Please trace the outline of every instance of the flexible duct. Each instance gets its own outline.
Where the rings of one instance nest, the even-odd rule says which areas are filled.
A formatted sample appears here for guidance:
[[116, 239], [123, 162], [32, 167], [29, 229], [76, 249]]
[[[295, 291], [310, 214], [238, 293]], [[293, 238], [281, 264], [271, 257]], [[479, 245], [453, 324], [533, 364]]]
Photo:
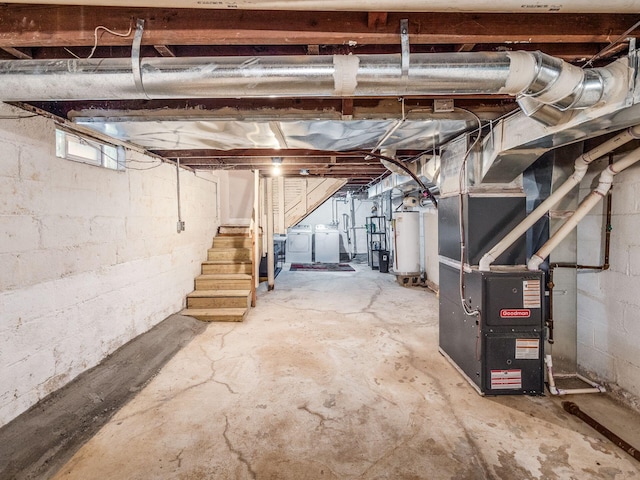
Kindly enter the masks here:
[[529, 270], [538, 270], [541, 264], [544, 260], [553, 250], [599, 202], [608, 192], [612, 185], [614, 176], [640, 160], [640, 147], [627, 155], [617, 162], [609, 166], [601, 173], [598, 185], [580, 204], [574, 213], [545, 243], [530, 259], [527, 266]]
[[408, 76], [403, 77], [401, 55], [370, 55], [235, 57], [149, 58], [140, 60], [140, 68], [133, 70], [131, 59], [8, 60], [0, 61], [0, 99], [4, 101], [39, 100], [101, 100], [163, 98], [320, 97], [477, 94], [507, 94], [534, 98], [539, 102], [559, 108], [584, 108], [594, 105], [607, 95], [602, 69], [584, 70], [539, 52], [509, 52], [487, 53], [462, 52], [447, 54], [413, 54], [411, 58]]
[[573, 174], [535, 209], [516, 227], [481, 258], [479, 265], [479, 271], [489, 271], [492, 263], [517, 240], [576, 186], [584, 177], [590, 164], [597, 159], [634, 139], [640, 139], [640, 125], [636, 125], [618, 134], [600, 145], [578, 157], [575, 161]]

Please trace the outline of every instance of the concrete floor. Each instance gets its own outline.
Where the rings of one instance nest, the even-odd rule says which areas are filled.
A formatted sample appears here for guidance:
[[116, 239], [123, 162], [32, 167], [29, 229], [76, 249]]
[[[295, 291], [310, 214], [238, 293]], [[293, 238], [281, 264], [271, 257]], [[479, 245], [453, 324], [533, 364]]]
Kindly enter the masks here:
[[[356, 273], [281, 272], [274, 292], [259, 291], [258, 305], [242, 324], [211, 324], [166, 364], [159, 374], [82, 447], [54, 478], [59, 479], [414, 479], [623, 479], [640, 477], [640, 464], [587, 426], [561, 409], [558, 399], [547, 397], [480, 397], [437, 352], [437, 297], [427, 290], [402, 288], [392, 277], [358, 265]], [[640, 438], [640, 418], [602, 396], [592, 402], [626, 429], [618, 434], [630, 441]], [[582, 407], [582, 397], [570, 398]]]

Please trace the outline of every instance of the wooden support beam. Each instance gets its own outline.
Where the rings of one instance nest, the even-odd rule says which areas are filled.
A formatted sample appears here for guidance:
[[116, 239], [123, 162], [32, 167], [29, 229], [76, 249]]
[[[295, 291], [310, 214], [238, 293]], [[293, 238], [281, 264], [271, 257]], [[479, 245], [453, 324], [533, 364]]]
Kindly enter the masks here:
[[266, 177], [266, 207], [267, 223], [266, 228], [267, 240], [267, 268], [268, 288], [269, 292], [275, 288], [275, 268], [274, 245], [274, 214], [273, 191], [273, 179], [270, 177]]
[[[410, 18], [411, 45], [426, 44], [480, 44], [514, 42], [527, 43], [607, 43], [624, 32], [637, 21], [637, 15], [615, 14], [511, 14], [447, 12], [439, 13], [388, 13], [385, 24], [381, 24], [382, 17], [356, 12], [307, 12], [212, 10], [123, 7], [84, 6], [80, 8], [71, 6], [3, 4], [0, 26], [0, 46], [14, 47], [59, 46], [94, 46], [94, 28], [102, 25], [119, 32], [127, 32], [133, 18], [145, 19], [145, 29], [142, 41], [145, 45], [347, 45], [398, 45], [398, 24], [402, 18]], [[132, 38], [104, 34], [99, 37], [99, 46], [131, 45]], [[370, 18], [376, 26], [375, 30], [370, 27]]]
[[354, 105], [354, 99], [352, 98], [345, 98], [343, 99], [342, 100], [342, 115], [343, 119], [350, 119], [353, 117]]
[[[170, 159], [177, 158], [181, 158], [181, 161], [191, 159], [213, 158], [218, 159], [246, 159], [250, 158], [255, 159], [262, 158], [267, 159], [271, 164], [271, 158], [275, 156], [282, 157], [285, 164], [289, 158], [304, 158], [310, 161], [314, 158], [327, 159], [335, 156], [338, 163], [343, 159], [355, 158], [362, 159], [366, 156], [366, 152], [360, 151], [329, 151], [306, 149], [280, 149], [257, 148], [253, 149], [242, 149], [224, 150], [204, 149], [182, 150], [153, 150], [153, 153]], [[397, 150], [396, 154], [399, 156], [413, 156], [419, 154], [422, 150]], [[375, 159], [370, 161], [378, 162]]]
[[163, 57], [176, 57], [176, 55], [172, 48], [166, 45], [154, 45], [154, 49]]
[[368, 25], [369, 29], [376, 29], [380, 26], [384, 27], [387, 23], [388, 17], [388, 12], [368, 12]]
[[2, 46], [1, 49], [18, 59], [32, 59], [33, 57], [31, 49], [26, 49], [24, 48], [20, 49], [7, 46]]
[[471, 43], [467, 43], [459, 46], [458, 47], [456, 50], [458, 52], [468, 52], [473, 51], [473, 50], [476, 45], [477, 44]]
[[261, 259], [261, 238], [260, 234], [261, 228], [261, 214], [260, 207], [261, 203], [260, 194], [260, 172], [257, 168], [254, 172], [254, 202], [252, 220], [252, 277], [251, 300], [251, 306], [255, 307], [257, 303], [257, 288], [259, 284], [259, 267]]

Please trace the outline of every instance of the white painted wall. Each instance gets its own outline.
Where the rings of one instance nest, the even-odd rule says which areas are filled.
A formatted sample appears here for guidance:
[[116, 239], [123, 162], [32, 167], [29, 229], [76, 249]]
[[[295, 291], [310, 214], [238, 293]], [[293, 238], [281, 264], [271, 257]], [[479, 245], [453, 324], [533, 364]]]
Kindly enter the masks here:
[[226, 206], [223, 210], [223, 224], [238, 225], [249, 225], [252, 216], [254, 192], [254, 174], [250, 171], [227, 171], [228, 182], [226, 190], [226, 197], [227, 201], [223, 202]]
[[[133, 170], [118, 172], [55, 157], [54, 123], [39, 117], [16, 120], [5, 117], [27, 114], [0, 103], [0, 289], [0, 426], [17, 416], [46, 395], [59, 388], [133, 338], [182, 308], [185, 296], [190, 291], [219, 222], [216, 216], [216, 175], [181, 171], [182, 213], [187, 231], [177, 234], [176, 168], [166, 164], [145, 171]], [[156, 165], [150, 158], [138, 153], [127, 152], [131, 167], [144, 169]]]
[[[341, 253], [354, 252], [365, 255], [367, 254], [367, 239], [365, 227], [367, 217], [372, 216], [371, 209], [374, 204], [374, 200], [364, 200], [354, 199], [354, 207], [356, 220], [355, 225], [355, 241], [353, 230], [348, 231], [352, 241], [352, 246], [349, 246], [347, 235], [344, 230], [345, 226], [343, 214], [347, 214], [351, 219], [351, 204], [350, 200], [346, 200], [330, 198], [310, 214], [300, 223], [314, 226], [318, 224], [330, 224], [333, 220], [337, 221], [341, 236]], [[336, 214], [331, 212], [335, 205]], [[353, 227], [350, 223], [348, 226]]]
[[[640, 399], [640, 193], [640, 167], [636, 166], [616, 176], [613, 189], [613, 207], [610, 270], [603, 272], [579, 271], [578, 278], [578, 362], [580, 369], [599, 380], [612, 384], [614, 388], [621, 388], [632, 403]], [[602, 223], [604, 212], [604, 201], [578, 226], [578, 263], [596, 264], [601, 262], [603, 253], [601, 249], [603, 236]], [[581, 199], [587, 194], [593, 184], [595, 173], [590, 173], [581, 184]], [[606, 160], [600, 160], [592, 167], [592, 171], [599, 171], [606, 166]]]

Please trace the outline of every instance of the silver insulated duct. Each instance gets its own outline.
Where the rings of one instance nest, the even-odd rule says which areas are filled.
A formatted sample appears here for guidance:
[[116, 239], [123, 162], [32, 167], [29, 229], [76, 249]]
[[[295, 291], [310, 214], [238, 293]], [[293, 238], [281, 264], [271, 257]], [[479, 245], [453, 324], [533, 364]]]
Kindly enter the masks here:
[[0, 60], [0, 101], [93, 100], [188, 98], [281, 97], [327, 97], [472, 94], [507, 94], [530, 99], [537, 104], [552, 105], [559, 110], [590, 107], [607, 97], [607, 68], [584, 70], [539, 52], [501, 52], [491, 53], [411, 54], [408, 62], [400, 55], [370, 55], [162, 58], [126, 59]]

